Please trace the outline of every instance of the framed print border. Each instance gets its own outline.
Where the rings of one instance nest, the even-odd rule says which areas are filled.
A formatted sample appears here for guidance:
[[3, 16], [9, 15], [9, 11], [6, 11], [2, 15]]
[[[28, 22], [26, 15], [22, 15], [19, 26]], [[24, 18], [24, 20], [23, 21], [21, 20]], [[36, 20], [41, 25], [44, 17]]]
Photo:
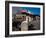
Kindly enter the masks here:
[[[31, 2], [25, 2], [13, 1], [5, 1], [5, 37], [13, 37], [24, 36], [28, 36], [39, 35], [44, 35], [45, 33], [45, 4], [43, 3]], [[29, 4], [36, 5], [43, 5], [43, 33], [39, 33], [29, 34], [23, 34], [11, 35], [9, 33], [9, 3], [11, 3], [16, 4], [14, 3], [19, 4], [27, 4], [31, 5]]]

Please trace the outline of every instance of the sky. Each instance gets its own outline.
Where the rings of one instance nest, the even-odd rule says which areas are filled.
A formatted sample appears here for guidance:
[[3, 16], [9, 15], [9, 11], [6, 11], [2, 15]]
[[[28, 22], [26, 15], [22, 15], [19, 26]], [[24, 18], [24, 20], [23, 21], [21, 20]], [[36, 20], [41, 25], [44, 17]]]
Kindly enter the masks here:
[[31, 13], [35, 15], [40, 15], [40, 8], [30, 7], [12, 7], [12, 13], [13, 15], [17, 13], [19, 13], [20, 10], [27, 10], [27, 13], [29, 11]]

